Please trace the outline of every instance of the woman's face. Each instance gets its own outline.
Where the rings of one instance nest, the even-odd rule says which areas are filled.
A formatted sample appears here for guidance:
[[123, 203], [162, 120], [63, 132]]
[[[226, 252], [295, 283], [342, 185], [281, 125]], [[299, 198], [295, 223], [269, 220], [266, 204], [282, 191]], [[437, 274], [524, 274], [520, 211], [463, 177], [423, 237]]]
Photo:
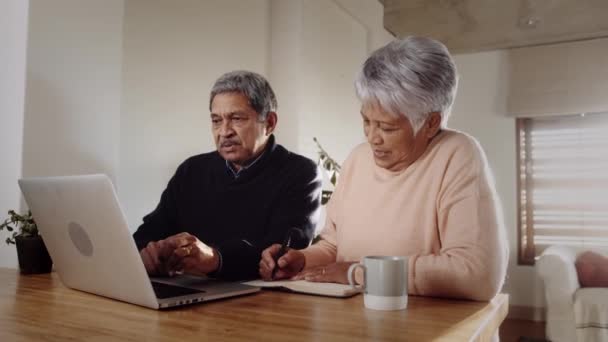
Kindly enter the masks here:
[[399, 171], [403, 170], [415, 162], [424, 152], [431, 138], [435, 135], [438, 130], [441, 119], [438, 113], [432, 113], [423, 126], [416, 135], [414, 135], [413, 128], [408, 119], [403, 115], [395, 116], [386, 111], [376, 103], [371, 103], [362, 105], [361, 112], [363, 122], [364, 132], [372, 149], [376, 165], [391, 171]]

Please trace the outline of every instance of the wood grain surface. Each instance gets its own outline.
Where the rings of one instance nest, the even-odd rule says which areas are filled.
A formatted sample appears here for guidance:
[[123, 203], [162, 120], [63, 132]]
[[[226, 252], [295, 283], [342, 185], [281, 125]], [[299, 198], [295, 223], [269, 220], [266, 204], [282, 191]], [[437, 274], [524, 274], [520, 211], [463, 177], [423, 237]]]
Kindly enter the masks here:
[[0, 341], [106, 341], [110, 340], [131, 341], [161, 340], [166, 341], [267, 341], [271, 340], [294, 341], [481, 341], [490, 340], [507, 314], [508, 296], [501, 293], [489, 303], [410, 296], [407, 310], [399, 311], [376, 311], [364, 308], [362, 295], [346, 299], [331, 298], [265, 290], [257, 294], [194, 305], [166, 311], [157, 311], [66, 288], [60, 281], [56, 273], [25, 276], [19, 274], [17, 270], [0, 268]]

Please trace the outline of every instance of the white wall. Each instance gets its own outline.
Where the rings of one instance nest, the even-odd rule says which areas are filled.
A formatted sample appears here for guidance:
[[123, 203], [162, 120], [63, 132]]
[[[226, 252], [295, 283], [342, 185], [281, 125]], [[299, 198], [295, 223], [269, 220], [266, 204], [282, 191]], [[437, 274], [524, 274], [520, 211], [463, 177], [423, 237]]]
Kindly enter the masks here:
[[[0, 2], [0, 47], [0, 120], [2, 124], [2, 134], [0, 134], [0, 154], [2, 158], [2, 165], [0, 169], [0, 221], [4, 222], [8, 209], [20, 210], [20, 192], [17, 185], [17, 179], [21, 176], [24, 104], [27, 37], [28, 12], [29, 0], [7, 0]], [[3, 242], [8, 235], [4, 230], [0, 236], [0, 267], [17, 267], [16, 251], [14, 246], [8, 246]]]
[[384, 27], [384, 7], [379, 1], [359, 0], [333, 0], [345, 13], [347, 13], [361, 25], [366, 29], [366, 39], [367, 51], [370, 52], [379, 48], [385, 45], [389, 42], [394, 39], [393, 35], [388, 32]]
[[23, 153], [23, 176], [46, 176], [103, 172], [115, 179], [118, 161], [121, 84], [123, 0], [53, 0], [30, 0], [27, 76]]
[[325, 0], [308, 1], [302, 0], [276, 0], [272, 2], [272, 21], [270, 79], [279, 100], [279, 112], [280, 124], [277, 134], [278, 140], [287, 147], [316, 160], [318, 151], [312, 137], [317, 137], [325, 149], [339, 162], [343, 161], [354, 146], [363, 140], [362, 128], [359, 118], [360, 105], [355, 95], [353, 81], [356, 73], [370, 52], [394, 38], [382, 26], [383, 8], [379, 2], [360, 0], [339, 1]]
[[301, 61], [300, 56], [303, 48], [300, 43], [302, 30], [302, 8], [303, 2], [299, 0], [270, 0], [270, 7], [270, 52], [269, 57], [270, 65], [268, 77], [277, 98], [278, 106], [278, 124], [275, 134], [278, 142], [290, 150], [298, 149], [299, 136], [298, 138], [299, 127], [298, 112], [303, 98], [300, 94], [301, 86], [299, 79], [302, 72], [299, 68]]
[[509, 54], [503, 51], [456, 55], [455, 58], [460, 78], [458, 93], [448, 126], [470, 133], [479, 140], [487, 156], [495, 177], [498, 195], [501, 199], [510, 249], [509, 267], [504, 292], [510, 293], [510, 305], [538, 307], [545, 305], [539, 281], [535, 274], [535, 268], [531, 266], [517, 266], [517, 223], [516, 162], [515, 119], [508, 117], [506, 108], [509, 66]]
[[299, 104], [295, 119], [299, 123], [298, 144], [296, 150], [312, 158], [316, 158], [316, 147], [312, 140], [314, 136], [339, 160], [343, 160], [353, 146], [362, 140], [361, 126], [358, 119], [359, 105], [355, 95], [352, 81], [356, 72], [367, 56], [366, 28], [351, 17], [332, 1], [304, 1], [302, 11], [302, 30], [300, 38], [300, 62], [296, 67], [300, 72], [299, 78], [300, 90], [298, 94]]
[[323, 0], [308, 1], [302, 0], [276, 0], [272, 3], [272, 45], [270, 79], [279, 100], [279, 117], [284, 126], [280, 126], [277, 135], [280, 142], [286, 146], [313, 159], [317, 159], [317, 150], [312, 138], [316, 137], [337, 161], [343, 161], [353, 146], [363, 140], [362, 127], [359, 121], [359, 103], [355, 96], [353, 82], [355, 75], [371, 50], [388, 43], [393, 37], [382, 27], [383, 9], [379, 2], [358, 0], [341, 1]]
[[[295, 19], [285, 23], [288, 27], [273, 27], [272, 33], [279, 32], [285, 36], [292, 22], [297, 22], [298, 30], [293, 30], [287, 39], [298, 48], [296, 55], [291, 58], [273, 59], [272, 67], [273, 75], [289, 74], [289, 78], [283, 84], [272, 79], [280, 104], [290, 107], [288, 112], [279, 111], [279, 118], [297, 129], [289, 132], [278, 130], [277, 138], [289, 137], [290, 141], [284, 142], [287, 147], [312, 158], [316, 158], [316, 148], [312, 139], [315, 135], [337, 158], [345, 157], [351, 147], [362, 138], [356, 117], [359, 107], [353, 90], [352, 81], [357, 70], [367, 55], [366, 29], [332, 1], [318, 1], [296, 1], [299, 12], [293, 8], [287, 9], [288, 13], [276, 14], [280, 17], [291, 16]], [[294, 54], [289, 45], [273, 44], [273, 52], [279, 50]], [[292, 90], [288, 95], [284, 90]]]
[[[277, 140], [286, 147], [315, 160], [319, 157], [312, 137], [317, 137], [322, 145], [338, 162], [342, 162], [354, 146], [363, 140], [362, 128], [359, 114], [360, 106], [354, 91], [353, 80], [369, 52], [387, 43], [393, 38], [382, 26], [383, 9], [379, 2], [362, 0], [335, 1], [329, 0], [272, 0], [271, 5], [271, 28], [270, 81], [277, 95], [279, 106], [279, 126], [277, 132]], [[325, 214], [323, 210], [317, 231], [323, 227]], [[325, 176], [324, 187], [328, 189], [333, 188]]]
[[136, 229], [144, 215], [150, 212], [157, 204], [162, 191], [180, 163], [189, 156], [215, 149], [209, 126], [209, 92], [215, 80], [223, 73], [237, 69], [246, 69], [266, 75], [268, 62], [270, 10], [268, 0], [243, 1], [237, 0], [200, 1], [196, 0], [166, 1], [127, 0], [125, 4], [124, 30], [122, 114], [120, 120], [121, 128], [119, 194], [132, 230]]

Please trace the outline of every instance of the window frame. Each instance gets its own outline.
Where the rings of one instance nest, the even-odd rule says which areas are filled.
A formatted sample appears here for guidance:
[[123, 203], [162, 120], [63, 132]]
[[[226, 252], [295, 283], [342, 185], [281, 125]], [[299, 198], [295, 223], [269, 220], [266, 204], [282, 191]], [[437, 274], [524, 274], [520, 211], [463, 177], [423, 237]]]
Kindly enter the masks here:
[[[524, 249], [523, 234], [524, 232], [522, 212], [523, 200], [522, 190], [526, 188], [526, 194], [530, 193], [529, 189], [530, 177], [526, 177], [523, 180], [522, 173], [526, 173], [527, 169], [522, 159], [522, 134], [523, 132], [525, 141], [529, 141], [529, 131], [526, 135], [526, 123], [530, 121], [530, 118], [516, 118], [516, 162], [517, 182], [516, 186], [517, 216], [517, 239], [518, 265], [528, 265], [533, 266], [535, 263], [535, 257], [534, 234], [533, 229], [525, 229], [527, 241], [532, 241], [531, 245], [528, 243]], [[526, 201], [526, 211], [531, 210], [531, 201]], [[526, 215], [526, 225], [531, 224], [531, 215]], [[525, 144], [526, 148], [526, 153], [530, 152], [529, 144]]]

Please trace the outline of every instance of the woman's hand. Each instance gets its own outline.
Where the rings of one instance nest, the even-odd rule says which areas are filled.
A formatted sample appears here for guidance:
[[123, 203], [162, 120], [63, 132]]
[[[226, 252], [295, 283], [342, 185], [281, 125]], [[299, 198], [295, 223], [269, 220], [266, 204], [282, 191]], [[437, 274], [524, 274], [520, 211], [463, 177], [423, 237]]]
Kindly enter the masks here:
[[294, 280], [298, 280], [302, 279], [313, 282], [328, 282], [345, 284], [349, 284], [348, 279], [347, 272], [349, 268], [354, 262], [338, 262], [322, 266], [319, 266], [305, 270], [293, 278]]
[[[262, 279], [266, 281], [291, 278], [299, 273], [305, 267], [305, 257], [303, 253], [297, 250], [290, 249], [275, 262], [275, 259], [281, 248], [281, 244], [274, 244], [263, 251], [259, 265], [259, 273]], [[275, 265], [277, 268], [275, 271]]]

